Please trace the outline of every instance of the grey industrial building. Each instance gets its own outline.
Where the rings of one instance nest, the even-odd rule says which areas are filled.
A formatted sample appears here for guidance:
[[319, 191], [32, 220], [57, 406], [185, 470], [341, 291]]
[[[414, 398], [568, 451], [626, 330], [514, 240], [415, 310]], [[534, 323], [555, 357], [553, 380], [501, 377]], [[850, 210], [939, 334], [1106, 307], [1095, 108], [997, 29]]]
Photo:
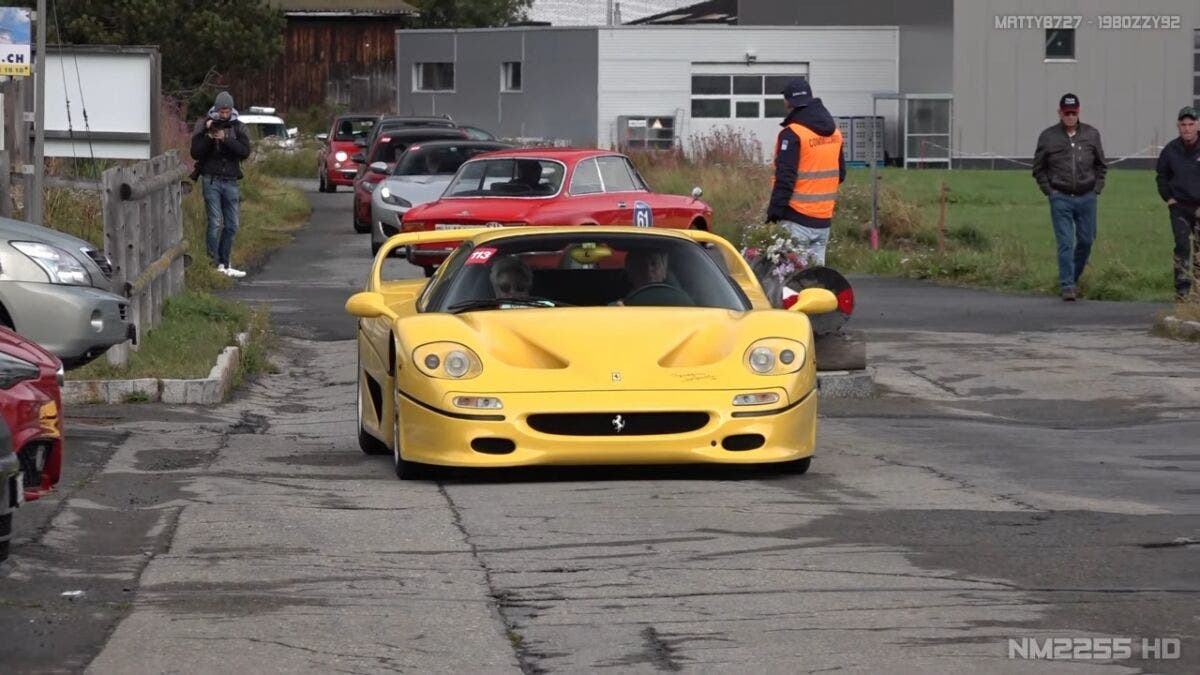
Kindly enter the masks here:
[[637, 24], [593, 27], [528, 26], [477, 30], [402, 30], [396, 32], [397, 106], [403, 112], [448, 114], [512, 137], [536, 137], [581, 145], [682, 144], [726, 126], [769, 146], [781, 113], [777, 94], [781, 78], [806, 73], [835, 116], [864, 121], [856, 132], [868, 131], [870, 115], [883, 117], [882, 144], [888, 158], [909, 163], [1014, 166], [1030, 158], [1039, 130], [1054, 122], [1057, 98], [1068, 90], [1081, 97], [1084, 120], [1102, 129], [1107, 155], [1143, 165], [1175, 134], [1175, 112], [1183, 105], [1200, 104], [1200, 3], [1196, 0], [1146, 0], [1136, 5], [1120, 0], [708, 0], [691, 13], [682, 10], [640, 20]]

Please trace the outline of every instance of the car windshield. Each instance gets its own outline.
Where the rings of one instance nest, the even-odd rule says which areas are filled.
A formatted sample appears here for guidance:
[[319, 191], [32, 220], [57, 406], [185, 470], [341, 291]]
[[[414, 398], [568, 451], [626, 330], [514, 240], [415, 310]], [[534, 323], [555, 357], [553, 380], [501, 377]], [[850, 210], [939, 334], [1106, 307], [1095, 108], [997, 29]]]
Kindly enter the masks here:
[[475, 160], [464, 164], [442, 197], [500, 196], [539, 197], [553, 196], [558, 193], [562, 185], [566, 166], [554, 160], [530, 158], [499, 158]]
[[366, 117], [362, 118], [346, 118], [339, 121], [337, 125], [334, 140], [339, 141], [352, 141], [359, 138], [366, 138], [369, 134], [376, 121], [376, 117]]
[[251, 122], [246, 124], [251, 140], [259, 140], [270, 137], [274, 137], [282, 139], [287, 138], [288, 134], [285, 125], [281, 123], [263, 122]]
[[422, 146], [418, 145], [409, 148], [397, 161], [392, 175], [403, 176], [432, 175], [453, 175], [465, 161], [479, 154], [509, 147], [501, 144], [464, 143], [452, 145]]
[[456, 312], [528, 307], [601, 306], [706, 307], [744, 311], [751, 308], [748, 299], [701, 245], [686, 239], [646, 234], [583, 235], [575, 233], [505, 237], [473, 248], [467, 242], [453, 255], [427, 295], [425, 311]]

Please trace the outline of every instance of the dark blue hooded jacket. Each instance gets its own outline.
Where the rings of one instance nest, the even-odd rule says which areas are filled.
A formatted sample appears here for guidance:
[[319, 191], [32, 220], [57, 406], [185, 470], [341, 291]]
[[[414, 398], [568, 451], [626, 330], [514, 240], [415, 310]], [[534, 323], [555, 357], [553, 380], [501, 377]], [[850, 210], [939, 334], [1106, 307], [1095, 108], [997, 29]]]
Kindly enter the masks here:
[[[801, 152], [799, 138], [787, 125], [794, 123], [804, 126], [821, 136], [831, 136], [837, 129], [837, 123], [819, 98], [815, 98], [802, 108], [794, 108], [781, 123], [782, 129], [776, 140], [775, 182], [770, 199], [767, 214], [767, 221], [788, 220], [807, 227], [816, 228], [829, 228], [832, 219], [815, 218], [796, 212], [789, 205], [794, 190]], [[845, 180], [846, 172], [843, 152], [839, 157], [839, 183]]]

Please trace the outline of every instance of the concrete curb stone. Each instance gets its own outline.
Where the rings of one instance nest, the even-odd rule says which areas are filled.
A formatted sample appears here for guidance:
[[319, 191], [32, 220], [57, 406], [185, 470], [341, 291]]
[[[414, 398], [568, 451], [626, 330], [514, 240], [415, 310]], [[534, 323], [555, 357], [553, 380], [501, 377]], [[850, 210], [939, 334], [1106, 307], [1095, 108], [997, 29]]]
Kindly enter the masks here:
[[861, 370], [825, 371], [818, 371], [817, 375], [819, 398], [872, 398], [876, 393], [875, 384], [872, 367]]
[[241, 360], [241, 351], [248, 341], [248, 333], [241, 333], [236, 336], [237, 345], [231, 345], [221, 351], [207, 378], [192, 379], [143, 378], [126, 380], [103, 380], [67, 381], [62, 388], [63, 403], [70, 405], [94, 403], [118, 404], [136, 401], [172, 404], [213, 405], [223, 401], [232, 387], [233, 378]]
[[1180, 319], [1173, 316], [1168, 316], [1162, 319], [1164, 325], [1171, 331], [1186, 339], [1195, 340], [1200, 339], [1200, 322]]

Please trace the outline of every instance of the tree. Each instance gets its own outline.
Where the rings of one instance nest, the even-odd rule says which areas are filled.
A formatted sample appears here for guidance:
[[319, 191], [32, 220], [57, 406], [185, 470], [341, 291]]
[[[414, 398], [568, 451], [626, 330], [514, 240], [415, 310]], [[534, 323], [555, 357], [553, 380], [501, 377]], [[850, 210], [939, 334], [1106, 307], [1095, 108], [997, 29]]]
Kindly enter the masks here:
[[419, 26], [425, 28], [463, 28], [503, 26], [526, 19], [526, 11], [532, 4], [532, 0], [408, 0], [408, 2], [419, 10], [422, 15], [415, 21]]
[[81, 44], [157, 45], [162, 58], [163, 90], [197, 106], [199, 96], [210, 98], [212, 92], [204, 92], [203, 87], [214, 74], [258, 71], [274, 63], [283, 52], [285, 20], [282, 10], [270, 7], [261, 0], [57, 0], [48, 18], [48, 41], [52, 43]]

